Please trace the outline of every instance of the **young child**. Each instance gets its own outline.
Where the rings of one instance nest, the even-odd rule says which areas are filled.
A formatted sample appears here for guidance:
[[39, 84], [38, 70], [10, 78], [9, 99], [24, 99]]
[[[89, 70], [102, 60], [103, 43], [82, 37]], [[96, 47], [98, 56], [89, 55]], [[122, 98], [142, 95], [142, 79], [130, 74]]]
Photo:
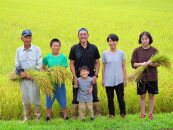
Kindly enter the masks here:
[[139, 37], [139, 41], [138, 41], [141, 46], [135, 49], [132, 55], [131, 62], [133, 68], [137, 68], [141, 66], [144, 66], [148, 68], [144, 71], [143, 76], [139, 82], [137, 82], [137, 94], [140, 95], [140, 102], [141, 112], [140, 117], [143, 118], [145, 117], [145, 103], [146, 93], [148, 90], [149, 100], [149, 118], [152, 119], [153, 119], [154, 103], [154, 95], [157, 94], [158, 94], [158, 82], [157, 67], [160, 65], [157, 63], [151, 63], [153, 62], [149, 61], [150, 57], [157, 53], [158, 51], [157, 49], [151, 46], [151, 45], [153, 41], [151, 34], [148, 32], [142, 32]]
[[124, 98], [124, 87], [126, 84], [126, 69], [125, 54], [124, 52], [116, 48], [119, 40], [118, 36], [114, 34], [110, 34], [107, 38], [107, 41], [109, 46], [109, 50], [104, 51], [102, 55], [102, 60], [103, 64], [102, 71], [102, 83], [104, 87], [105, 85], [108, 102], [109, 115], [112, 119], [115, 115], [114, 100], [114, 91], [116, 91], [116, 93], [119, 105], [120, 111], [120, 116], [123, 118], [125, 118], [126, 112], [126, 110]]
[[[49, 121], [51, 116], [52, 110], [52, 106], [54, 102], [55, 98], [56, 98], [60, 105], [63, 111], [63, 119], [66, 120], [68, 119], [68, 116], [66, 104], [66, 90], [65, 85], [63, 82], [60, 86], [56, 84], [55, 83], [54, 97], [48, 96], [47, 94], [46, 99], [46, 109], [47, 107], [46, 114], [46, 121]], [[49, 67], [57, 66], [66, 67], [64, 68], [68, 67], [67, 59], [65, 55], [61, 53], [60, 54], [61, 42], [57, 39], [52, 39], [50, 43], [50, 47], [52, 51], [53, 52], [44, 57], [43, 62], [43, 67], [41, 68], [45, 69], [47, 65]]]
[[89, 68], [86, 66], [82, 66], [79, 71], [80, 71], [80, 76], [82, 76], [78, 78], [78, 86], [76, 85], [73, 86], [75, 87], [79, 87], [77, 98], [78, 103], [79, 101], [78, 109], [79, 113], [79, 117], [80, 117], [82, 121], [86, 121], [85, 120], [86, 107], [89, 111], [91, 121], [92, 120], [94, 120], [93, 107], [93, 98], [92, 94], [93, 88], [92, 82], [94, 81], [92, 81], [93, 79], [87, 75], [89, 75]]
[[16, 50], [16, 59], [15, 63], [16, 67], [16, 74], [20, 75], [23, 79], [20, 85], [22, 93], [22, 99], [24, 111], [24, 122], [30, 119], [31, 117], [31, 104], [34, 104], [35, 106], [35, 110], [34, 108], [35, 114], [35, 119], [38, 120], [39, 120], [40, 116], [40, 94], [39, 88], [37, 87], [33, 81], [30, 76], [28, 76], [25, 72], [25, 70], [32, 69], [36, 69], [40, 70], [42, 65], [42, 58], [40, 48], [37, 47], [33, 45], [31, 45], [32, 38], [32, 34], [30, 30], [25, 30], [22, 32], [22, 36], [21, 39], [24, 44], [25, 45], [21, 47]]

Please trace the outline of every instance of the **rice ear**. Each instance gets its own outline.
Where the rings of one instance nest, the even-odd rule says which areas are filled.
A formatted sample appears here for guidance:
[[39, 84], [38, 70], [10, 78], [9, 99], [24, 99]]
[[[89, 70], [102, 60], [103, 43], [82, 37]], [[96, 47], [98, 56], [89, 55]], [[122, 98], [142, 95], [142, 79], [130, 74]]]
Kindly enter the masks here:
[[72, 76], [70, 72], [67, 72], [69, 71], [65, 68], [60, 66], [55, 66], [57, 67], [52, 67], [48, 69], [50, 73], [51, 79], [51, 81], [59, 85], [65, 82], [67, 81], [65, 80], [72, 80]]
[[[149, 60], [150, 60], [154, 63], [157, 63], [161, 66], [167, 69], [171, 69], [171, 62], [169, 58], [165, 55], [161, 55], [160, 53], [156, 53], [156, 54], [152, 56]], [[141, 78], [146, 67], [142, 66], [139, 67], [135, 70], [129, 75], [128, 76], [128, 81], [132, 82], [133, 81], [139, 81]]]
[[9, 73], [9, 80], [16, 81], [20, 79], [20, 76], [19, 75], [15, 75], [17, 74], [13, 71]]

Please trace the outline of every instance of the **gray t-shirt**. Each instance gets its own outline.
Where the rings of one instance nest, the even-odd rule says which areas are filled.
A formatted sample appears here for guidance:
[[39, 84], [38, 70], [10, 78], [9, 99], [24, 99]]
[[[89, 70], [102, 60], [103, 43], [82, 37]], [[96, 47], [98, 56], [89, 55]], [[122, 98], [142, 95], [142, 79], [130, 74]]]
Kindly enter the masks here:
[[79, 79], [78, 77], [79, 88], [77, 97], [77, 101], [82, 102], [92, 102], [93, 98], [92, 93], [90, 95], [88, 92], [89, 87], [92, 85], [92, 78], [90, 77], [86, 78], [88, 79], [83, 79], [80, 77]]
[[123, 77], [124, 77], [123, 74], [123, 69], [122, 64], [125, 59], [125, 55], [123, 51], [119, 50], [114, 51], [116, 52], [111, 52], [107, 50], [103, 52], [102, 57], [102, 61], [105, 65], [105, 71], [104, 80], [104, 84], [106, 87], [110, 87], [117, 86], [119, 84], [124, 82]]

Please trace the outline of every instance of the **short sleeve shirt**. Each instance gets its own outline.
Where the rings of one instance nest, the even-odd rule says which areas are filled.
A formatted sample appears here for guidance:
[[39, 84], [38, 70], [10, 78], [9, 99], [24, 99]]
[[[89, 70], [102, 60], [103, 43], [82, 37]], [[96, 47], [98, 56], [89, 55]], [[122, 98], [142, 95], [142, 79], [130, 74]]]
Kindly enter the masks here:
[[89, 87], [92, 85], [92, 78], [90, 77], [86, 78], [88, 79], [83, 79], [80, 77], [79, 79], [78, 77], [79, 88], [77, 97], [77, 101], [82, 102], [91, 102], [93, 99], [92, 92], [90, 95], [88, 92]]
[[125, 54], [124, 52], [120, 50], [116, 50], [115, 52], [111, 52], [107, 50], [103, 52], [102, 57], [102, 61], [105, 65], [104, 85], [107, 87], [113, 87], [119, 85], [119, 84], [124, 82], [123, 68], [122, 66], [123, 62], [125, 59]]
[[[151, 46], [151, 47], [147, 49], [143, 49], [140, 45], [140, 47], [136, 48], [133, 52], [131, 60], [132, 67], [135, 68], [133, 67], [134, 63], [138, 63], [147, 62], [152, 56], [158, 52], [159, 51], [155, 48]], [[144, 74], [143, 72], [142, 80], [147, 81], [156, 81], [158, 78], [157, 71], [157, 67], [154, 67], [148, 66], [146, 70], [145, 68]]]
[[70, 60], [74, 60], [74, 63], [77, 76], [78, 77], [80, 76], [79, 72], [79, 68], [83, 66], [87, 66], [90, 70], [90, 72], [89, 76], [91, 76], [91, 77], [95, 75], [95, 60], [100, 58], [100, 55], [98, 49], [95, 45], [88, 43], [87, 47], [85, 48], [82, 47], [80, 43], [78, 44], [77, 44], [73, 46], [72, 47], [70, 51], [69, 58]]
[[52, 55], [54, 54], [49, 54], [43, 58], [43, 63], [42, 61], [43, 65], [47, 65], [49, 67], [60, 66], [64, 67], [68, 67], [68, 64], [66, 56], [64, 54], [60, 54], [57, 56]]

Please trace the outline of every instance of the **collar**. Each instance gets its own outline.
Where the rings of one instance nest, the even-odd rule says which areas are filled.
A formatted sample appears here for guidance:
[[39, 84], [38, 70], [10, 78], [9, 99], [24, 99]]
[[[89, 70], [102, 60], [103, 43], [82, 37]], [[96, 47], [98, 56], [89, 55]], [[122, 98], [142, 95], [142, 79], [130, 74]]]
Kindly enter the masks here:
[[[28, 51], [32, 51], [33, 50], [33, 46], [31, 45], [29, 49], [28, 50]], [[23, 45], [22, 49], [24, 52], [26, 50], [24, 46]]]
[[80, 48], [81, 46], [84, 50], [85, 49], [89, 47], [90, 45], [90, 44], [87, 40], [87, 46], [88, 47], [84, 48], [83, 47], [79, 41]]
[[144, 50], [148, 50], [152, 47], [151, 46], [148, 48], [143, 48], [142, 46], [140, 47]]

